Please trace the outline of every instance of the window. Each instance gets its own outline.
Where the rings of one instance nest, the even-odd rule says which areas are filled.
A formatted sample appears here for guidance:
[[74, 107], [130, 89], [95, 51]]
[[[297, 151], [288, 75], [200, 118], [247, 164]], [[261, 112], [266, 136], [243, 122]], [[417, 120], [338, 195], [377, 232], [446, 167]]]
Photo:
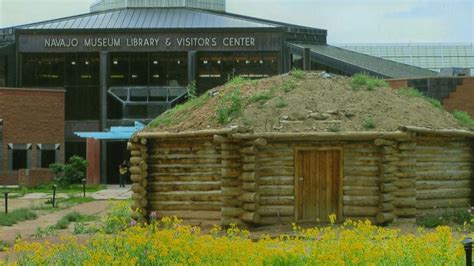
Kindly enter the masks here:
[[37, 160], [36, 162], [37, 168], [49, 168], [50, 165], [55, 163], [57, 162], [59, 157], [60, 145], [58, 144], [38, 144], [37, 147]]
[[31, 165], [31, 149], [32, 145], [30, 144], [8, 144], [8, 158], [9, 170], [29, 169]]

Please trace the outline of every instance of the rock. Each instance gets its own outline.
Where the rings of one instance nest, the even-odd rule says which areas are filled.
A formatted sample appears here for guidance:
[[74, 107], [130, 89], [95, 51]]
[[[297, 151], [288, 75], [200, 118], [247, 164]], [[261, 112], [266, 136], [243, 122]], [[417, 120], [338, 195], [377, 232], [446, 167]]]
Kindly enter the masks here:
[[326, 114], [333, 115], [338, 115], [339, 113], [339, 111], [335, 110], [330, 110], [326, 111]]
[[281, 120], [288, 120], [289, 118], [289, 116], [281, 116]]
[[311, 115], [310, 113], [310, 118], [312, 118], [318, 120], [326, 120], [331, 116], [325, 113], [312, 113]]
[[345, 111], [344, 114], [345, 117], [350, 118], [355, 117], [355, 113], [354, 113], [351, 111]]

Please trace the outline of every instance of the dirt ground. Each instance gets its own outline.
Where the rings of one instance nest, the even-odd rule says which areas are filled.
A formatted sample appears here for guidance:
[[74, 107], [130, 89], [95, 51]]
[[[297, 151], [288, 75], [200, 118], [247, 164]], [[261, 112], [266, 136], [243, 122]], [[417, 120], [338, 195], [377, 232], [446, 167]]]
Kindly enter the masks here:
[[[250, 127], [256, 132], [291, 132], [364, 131], [396, 131], [401, 125], [416, 126], [438, 129], [455, 128], [460, 129], [464, 128], [453, 117], [450, 113], [435, 107], [423, 98], [400, 95], [396, 90], [389, 88], [377, 88], [370, 91], [366, 89], [353, 90], [351, 84], [351, 78], [334, 75], [328, 78], [325, 73], [317, 72], [304, 73], [304, 78], [297, 78], [290, 75], [283, 75], [260, 80], [222, 86], [209, 92], [213, 95], [204, 105], [178, 111], [174, 116], [180, 123], [145, 129], [149, 131], [167, 131], [171, 132], [217, 128], [233, 125], [240, 125]], [[242, 107], [242, 112], [228, 124], [222, 125], [217, 122], [216, 115], [217, 109], [222, 106], [222, 98], [235, 90], [239, 88]], [[375, 126], [372, 130], [364, 127], [364, 121], [372, 119]], [[269, 99], [259, 101], [255, 101], [255, 97], [267, 94]]]

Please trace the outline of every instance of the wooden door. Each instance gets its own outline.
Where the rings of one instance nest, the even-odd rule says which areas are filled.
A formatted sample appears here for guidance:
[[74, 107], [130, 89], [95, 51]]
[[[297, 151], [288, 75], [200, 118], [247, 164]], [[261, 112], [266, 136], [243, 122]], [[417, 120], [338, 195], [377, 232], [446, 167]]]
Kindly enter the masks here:
[[329, 214], [336, 214], [339, 220], [342, 216], [342, 150], [338, 149], [296, 149], [296, 169], [295, 173], [296, 193], [296, 219], [302, 221], [314, 221], [318, 219], [321, 221], [328, 221]]

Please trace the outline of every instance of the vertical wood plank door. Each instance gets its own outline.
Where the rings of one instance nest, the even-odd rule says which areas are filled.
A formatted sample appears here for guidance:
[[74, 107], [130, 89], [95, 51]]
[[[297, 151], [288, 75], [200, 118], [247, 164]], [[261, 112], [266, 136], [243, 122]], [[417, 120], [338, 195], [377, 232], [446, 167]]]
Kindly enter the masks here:
[[341, 185], [342, 175], [342, 151], [339, 149], [317, 150], [313, 149], [297, 149], [296, 158], [296, 208], [297, 221], [315, 221], [318, 219], [321, 221], [328, 221], [329, 214], [335, 214], [341, 219], [342, 209], [342, 189]]

